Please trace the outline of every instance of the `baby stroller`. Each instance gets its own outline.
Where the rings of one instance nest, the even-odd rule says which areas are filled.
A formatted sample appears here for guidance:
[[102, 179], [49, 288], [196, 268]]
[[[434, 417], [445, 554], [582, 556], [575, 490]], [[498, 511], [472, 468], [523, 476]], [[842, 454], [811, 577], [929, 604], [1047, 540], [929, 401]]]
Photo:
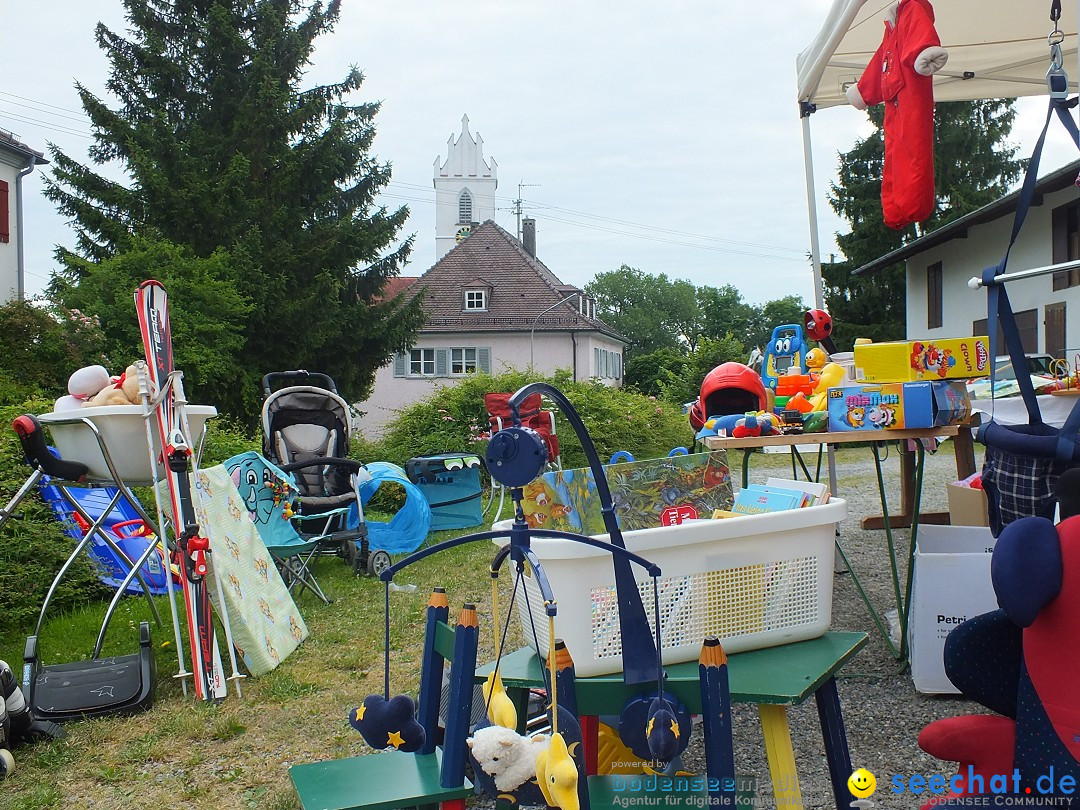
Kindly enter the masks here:
[[[377, 575], [392, 564], [388, 552], [370, 549], [359, 489], [370, 477], [362, 464], [348, 458], [352, 426], [349, 406], [337, 392], [333, 379], [325, 374], [296, 370], [268, 373], [263, 378], [264, 401], [262, 411], [265, 456], [283, 471], [294, 476], [299, 496], [299, 510], [294, 519], [302, 536], [318, 540], [318, 551], [335, 553], [345, 559], [357, 574]], [[348, 516], [353, 505], [358, 519], [353, 523]], [[287, 384], [274, 391], [274, 385]]]

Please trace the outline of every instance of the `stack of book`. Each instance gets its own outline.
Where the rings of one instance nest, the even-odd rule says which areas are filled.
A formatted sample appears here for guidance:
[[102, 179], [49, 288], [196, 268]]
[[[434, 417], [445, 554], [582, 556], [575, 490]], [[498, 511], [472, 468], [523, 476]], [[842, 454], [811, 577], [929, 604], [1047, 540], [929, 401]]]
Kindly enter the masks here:
[[713, 518], [767, 513], [820, 505], [827, 501], [830, 495], [827, 484], [775, 478], [770, 477], [764, 485], [752, 484], [739, 491], [735, 496], [731, 511], [715, 510]]

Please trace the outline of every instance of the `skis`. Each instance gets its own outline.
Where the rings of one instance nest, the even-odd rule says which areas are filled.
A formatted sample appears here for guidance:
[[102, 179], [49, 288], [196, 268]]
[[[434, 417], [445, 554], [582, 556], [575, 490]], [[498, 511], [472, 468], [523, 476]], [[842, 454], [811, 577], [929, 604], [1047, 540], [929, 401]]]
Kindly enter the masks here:
[[[154, 408], [172, 511], [175, 553], [179, 558], [183, 594], [186, 610], [196, 698], [204, 700], [218, 700], [225, 697], [226, 688], [211, 609], [210, 595], [207, 581], [209, 542], [200, 532], [196, 518], [189, 477], [192, 451], [183, 407], [184, 399], [178, 375], [174, 376], [172, 343], [165, 289], [158, 281], [143, 281], [135, 292], [135, 301], [152, 389], [150, 395], [160, 400]], [[151, 458], [151, 468], [156, 471], [157, 461]]]

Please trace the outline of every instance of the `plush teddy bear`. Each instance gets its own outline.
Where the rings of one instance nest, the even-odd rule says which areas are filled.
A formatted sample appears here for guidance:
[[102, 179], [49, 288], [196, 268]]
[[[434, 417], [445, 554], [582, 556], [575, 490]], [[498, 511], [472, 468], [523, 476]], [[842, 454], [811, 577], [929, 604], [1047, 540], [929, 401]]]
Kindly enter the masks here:
[[901, 0], [889, 9], [883, 40], [858, 81], [846, 89], [847, 100], [858, 109], [886, 102], [883, 128], [885, 149], [881, 196], [884, 221], [891, 228], [899, 230], [912, 223], [923, 221], [932, 213], [935, 203], [933, 158], [934, 108], [932, 76], [947, 64], [948, 52], [942, 47], [934, 26], [934, 12], [929, 0]]

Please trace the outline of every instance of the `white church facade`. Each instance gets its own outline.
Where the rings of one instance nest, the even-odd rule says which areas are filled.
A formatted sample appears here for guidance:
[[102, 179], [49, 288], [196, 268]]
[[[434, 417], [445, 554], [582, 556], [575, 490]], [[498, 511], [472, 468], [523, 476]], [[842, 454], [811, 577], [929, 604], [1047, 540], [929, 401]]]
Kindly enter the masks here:
[[447, 156], [444, 162], [440, 157], [435, 158], [433, 177], [436, 199], [436, 260], [443, 257], [471, 232], [471, 227], [489, 219], [495, 219], [498, 165], [493, 158], [485, 159], [483, 152], [484, 141], [478, 132], [475, 136], [470, 132], [468, 116], [463, 114], [461, 132], [456, 138], [452, 134], [447, 141]]

